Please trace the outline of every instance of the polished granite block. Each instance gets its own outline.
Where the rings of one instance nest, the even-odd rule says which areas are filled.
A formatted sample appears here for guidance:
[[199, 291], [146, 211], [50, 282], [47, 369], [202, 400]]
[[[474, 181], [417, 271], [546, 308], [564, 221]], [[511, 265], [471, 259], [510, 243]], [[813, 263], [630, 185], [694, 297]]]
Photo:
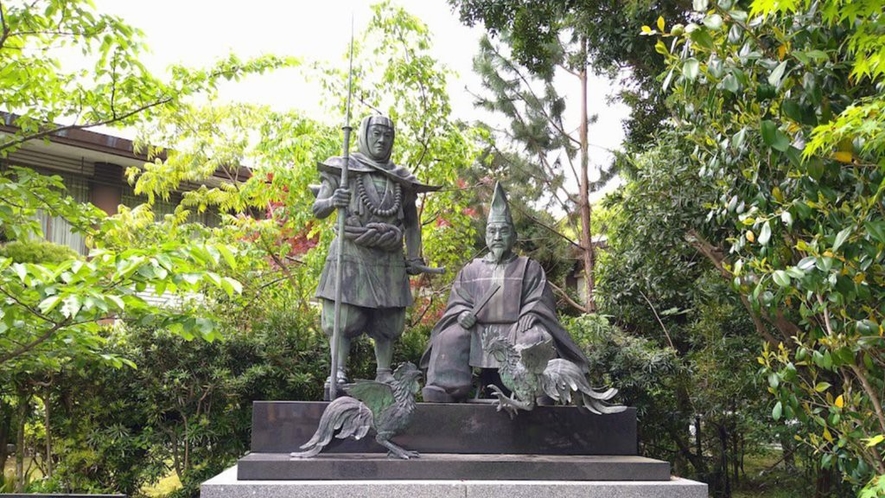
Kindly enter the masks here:
[[[420, 403], [408, 429], [393, 440], [402, 447], [423, 453], [558, 455], [638, 455], [636, 413], [633, 407], [619, 414], [596, 415], [572, 406], [540, 406], [529, 412], [521, 412], [513, 419], [490, 404], [476, 403], [447, 404]], [[314, 434], [327, 402], [259, 401], [253, 404], [252, 453], [287, 453], [295, 451]], [[323, 453], [386, 453], [386, 449], [378, 445], [371, 434], [361, 441], [334, 439]]]
[[540, 496], [547, 498], [707, 498], [707, 484], [672, 477], [665, 481], [628, 482], [622, 481], [498, 481], [490, 480], [468, 481], [446, 480], [414, 480], [392, 481], [377, 480], [301, 481], [271, 481], [237, 480], [237, 468], [233, 467], [201, 485], [201, 498], [354, 498], [368, 496], [375, 498], [536, 498]]
[[636, 456], [557, 455], [423, 454], [420, 458], [408, 460], [388, 459], [384, 454], [323, 454], [311, 459], [292, 459], [285, 453], [252, 453], [239, 460], [237, 477], [241, 480], [529, 480], [572, 481], [666, 481], [670, 479], [670, 468], [667, 462]]

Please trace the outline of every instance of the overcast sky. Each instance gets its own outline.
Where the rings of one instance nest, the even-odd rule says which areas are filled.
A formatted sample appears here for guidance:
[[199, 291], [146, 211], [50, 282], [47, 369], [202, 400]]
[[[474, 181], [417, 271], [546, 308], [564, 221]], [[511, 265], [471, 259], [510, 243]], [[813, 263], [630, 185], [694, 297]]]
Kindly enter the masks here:
[[[144, 31], [152, 52], [144, 60], [150, 69], [161, 72], [171, 64], [180, 63], [192, 66], [205, 66], [233, 51], [243, 57], [271, 53], [343, 64], [349, 41], [351, 14], [358, 34], [364, 29], [371, 17], [369, 0], [328, 0], [306, 1], [266, 0], [233, 1], [227, 0], [96, 0], [98, 9], [118, 15]], [[455, 117], [470, 121], [478, 117], [466, 88], [479, 92], [479, 78], [472, 73], [471, 66], [483, 29], [464, 27], [444, 0], [399, 0], [395, 2], [425, 22], [433, 35], [433, 56], [459, 74], [448, 83]], [[252, 78], [225, 89], [225, 97], [235, 100], [267, 104], [279, 109], [295, 108], [310, 112], [318, 111], [316, 89], [305, 85], [294, 71], [278, 71], [272, 74]], [[590, 91], [590, 110], [599, 114], [599, 120], [590, 130], [591, 143], [601, 148], [616, 149], [624, 137], [620, 122], [626, 114], [625, 106], [613, 106], [605, 101], [611, 91], [604, 81], [593, 81]], [[562, 87], [563, 92], [577, 92], [577, 85]], [[574, 110], [580, 103], [573, 97], [569, 102]]]

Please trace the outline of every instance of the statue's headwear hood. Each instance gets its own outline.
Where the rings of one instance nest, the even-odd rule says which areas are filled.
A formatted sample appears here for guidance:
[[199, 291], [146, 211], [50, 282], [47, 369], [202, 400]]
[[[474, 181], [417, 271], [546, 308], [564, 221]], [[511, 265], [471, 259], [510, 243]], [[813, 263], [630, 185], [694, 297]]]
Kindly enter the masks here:
[[506, 194], [500, 183], [496, 183], [487, 220], [487, 224], [496, 223], [507, 223], [513, 227], [513, 222]]
[[368, 134], [370, 126], [377, 125], [388, 127], [393, 132], [395, 138], [395, 129], [393, 121], [388, 117], [380, 115], [369, 115], [362, 120], [358, 131], [358, 150], [365, 158], [370, 160], [377, 164], [384, 164], [389, 162], [392, 150], [392, 144], [388, 149], [386, 157], [374, 157], [370, 152], [368, 144]]

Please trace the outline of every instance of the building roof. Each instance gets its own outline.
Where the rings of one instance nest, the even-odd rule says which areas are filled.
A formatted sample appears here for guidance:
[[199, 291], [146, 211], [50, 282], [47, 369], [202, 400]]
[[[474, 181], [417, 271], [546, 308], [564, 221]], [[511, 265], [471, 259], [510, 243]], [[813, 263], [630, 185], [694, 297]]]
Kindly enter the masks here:
[[[59, 124], [59, 131], [48, 134], [46, 140], [36, 139], [25, 142], [21, 148], [10, 154], [9, 161], [17, 165], [47, 169], [88, 176], [92, 176], [94, 163], [111, 163], [125, 168], [132, 167], [142, 167], [149, 160], [145, 154], [135, 152], [132, 140], [81, 128], [65, 128]], [[251, 176], [251, 170], [243, 165], [233, 169], [221, 168], [215, 172], [213, 180], [205, 182], [209, 187], [221, 180], [228, 181], [232, 178], [244, 180]], [[0, 135], [15, 134], [18, 130], [14, 123], [18, 115], [0, 112]], [[195, 186], [185, 186], [185, 191], [191, 188]], [[163, 159], [166, 154], [159, 154]]]

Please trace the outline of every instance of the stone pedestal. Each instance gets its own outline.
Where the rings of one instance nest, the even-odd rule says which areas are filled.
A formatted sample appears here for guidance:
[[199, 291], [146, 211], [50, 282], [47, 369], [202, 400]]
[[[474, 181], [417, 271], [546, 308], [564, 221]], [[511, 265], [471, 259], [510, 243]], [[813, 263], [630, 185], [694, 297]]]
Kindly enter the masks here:
[[502, 497], [543, 496], [547, 498], [706, 498], [707, 485], [670, 477], [669, 463], [638, 456], [635, 408], [618, 414], [594, 415], [572, 406], [543, 406], [512, 419], [489, 404], [420, 404], [407, 431], [393, 439], [402, 447], [422, 453], [420, 458], [406, 461], [386, 458], [386, 451], [370, 436], [360, 441], [335, 439], [317, 458], [301, 460], [288, 457], [313, 435], [327, 402], [255, 402], [251, 451], [235, 466], [202, 485], [202, 498], [235, 498], [244, 497], [293, 498], [308, 497], [353, 498], [357, 496], [390, 497]]
[[[638, 455], [636, 410], [632, 407], [621, 413], [606, 415], [595, 415], [574, 406], [540, 406], [529, 412], [521, 412], [513, 420], [504, 412], [487, 403], [442, 404], [436, 403], [419, 403], [408, 429], [393, 440], [402, 447], [422, 453], [572, 455]], [[312, 438], [327, 402], [254, 402], [253, 413], [251, 453], [290, 453]], [[353, 453], [386, 453], [386, 449], [377, 444], [371, 435], [359, 441], [334, 439], [322, 454]]]

